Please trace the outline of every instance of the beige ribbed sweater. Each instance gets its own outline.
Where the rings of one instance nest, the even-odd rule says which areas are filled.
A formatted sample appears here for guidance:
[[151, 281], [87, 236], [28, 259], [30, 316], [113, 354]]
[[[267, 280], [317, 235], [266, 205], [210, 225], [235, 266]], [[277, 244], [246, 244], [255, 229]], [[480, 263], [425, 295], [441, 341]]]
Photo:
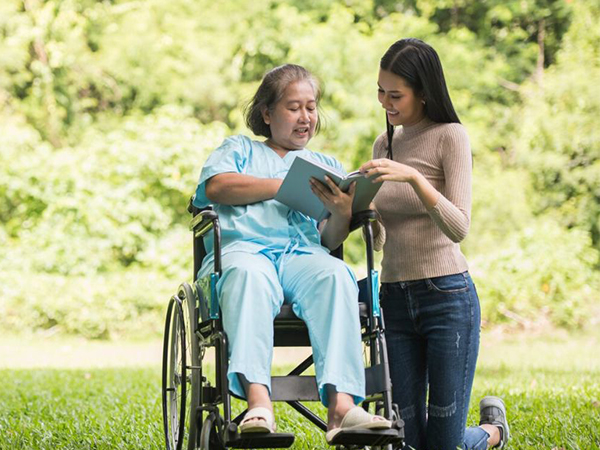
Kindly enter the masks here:
[[[393, 160], [417, 169], [441, 194], [435, 207], [428, 211], [409, 184], [389, 181], [384, 182], [374, 201], [386, 230], [382, 267], [381, 282], [407, 281], [459, 273], [468, 270], [467, 263], [458, 243], [467, 236], [470, 224], [472, 160], [469, 140], [465, 128], [458, 123], [438, 124], [427, 118], [410, 127], [397, 127], [393, 139]], [[374, 158], [386, 158], [387, 134], [383, 133], [375, 141], [373, 149]]]

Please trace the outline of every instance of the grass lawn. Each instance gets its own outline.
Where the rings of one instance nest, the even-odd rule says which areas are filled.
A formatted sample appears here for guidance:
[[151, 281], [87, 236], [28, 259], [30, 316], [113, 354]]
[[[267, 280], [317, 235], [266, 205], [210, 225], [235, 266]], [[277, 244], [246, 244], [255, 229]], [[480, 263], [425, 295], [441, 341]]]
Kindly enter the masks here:
[[[160, 367], [154, 363], [145, 367], [61, 368], [24, 368], [15, 360], [14, 369], [6, 360], [0, 361], [2, 386], [0, 393], [0, 450], [33, 449], [135, 449], [164, 449], [160, 400]], [[482, 336], [482, 346], [473, 395], [469, 423], [474, 424], [477, 419], [477, 401], [485, 394], [501, 395], [507, 404], [513, 436], [508, 449], [600, 449], [600, 359], [596, 353], [600, 345], [600, 334], [569, 336], [558, 333], [535, 336], [487, 333]], [[328, 448], [321, 433], [285, 405], [276, 405], [279, 429], [296, 433], [295, 449]], [[20, 350], [23, 354], [35, 350], [29, 343]], [[90, 344], [92, 351], [102, 351], [97, 344]], [[0, 341], [0, 347], [8, 347], [4, 341]]]

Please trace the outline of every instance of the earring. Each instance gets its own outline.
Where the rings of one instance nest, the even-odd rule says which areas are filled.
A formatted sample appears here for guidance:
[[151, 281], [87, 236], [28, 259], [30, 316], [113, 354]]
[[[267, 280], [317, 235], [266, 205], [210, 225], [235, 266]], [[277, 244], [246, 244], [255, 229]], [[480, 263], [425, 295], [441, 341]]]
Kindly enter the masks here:
[[422, 103], [424, 106], [426, 103], [426, 102], [423, 98]]

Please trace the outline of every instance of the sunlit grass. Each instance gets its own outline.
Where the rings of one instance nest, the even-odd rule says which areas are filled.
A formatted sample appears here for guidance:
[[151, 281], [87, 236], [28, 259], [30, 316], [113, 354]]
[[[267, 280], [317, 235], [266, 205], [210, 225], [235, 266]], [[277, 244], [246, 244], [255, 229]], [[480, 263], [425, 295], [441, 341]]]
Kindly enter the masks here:
[[[160, 367], [154, 366], [146, 368], [119, 368], [62, 370], [58, 369], [1, 369], [2, 389], [0, 393], [0, 449], [85, 449], [164, 449], [160, 396]], [[513, 434], [510, 449], [573, 449], [588, 450], [600, 448], [600, 361], [589, 351], [598, 345], [598, 336], [546, 336], [532, 339], [519, 335], [513, 338], [496, 339], [490, 335], [484, 337], [472, 399], [469, 424], [475, 424], [477, 419], [477, 402], [484, 394], [502, 395], [507, 405]], [[327, 448], [322, 433], [287, 406], [277, 404], [276, 409], [279, 430], [297, 434], [294, 449]], [[235, 412], [241, 411], [242, 405], [238, 402], [233, 404]], [[324, 408], [318, 407], [320, 414], [324, 417]]]

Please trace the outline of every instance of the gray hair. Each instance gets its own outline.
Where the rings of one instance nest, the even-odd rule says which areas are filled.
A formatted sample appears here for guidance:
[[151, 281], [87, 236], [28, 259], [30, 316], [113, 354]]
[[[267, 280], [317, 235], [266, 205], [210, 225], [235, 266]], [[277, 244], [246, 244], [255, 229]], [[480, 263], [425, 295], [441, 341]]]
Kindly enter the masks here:
[[[318, 107], [321, 96], [321, 91], [319, 83], [315, 77], [307, 70], [299, 65], [290, 64], [286, 64], [275, 68], [266, 73], [257, 91], [252, 99], [246, 107], [244, 111], [245, 122], [249, 129], [256, 135], [268, 138], [272, 137], [270, 126], [264, 122], [263, 115], [263, 111], [267, 110], [272, 111], [275, 106], [282, 98], [285, 90], [291, 83], [299, 81], [308, 81], [313, 88]], [[314, 132], [318, 132], [320, 128], [320, 119], [318, 119]]]

